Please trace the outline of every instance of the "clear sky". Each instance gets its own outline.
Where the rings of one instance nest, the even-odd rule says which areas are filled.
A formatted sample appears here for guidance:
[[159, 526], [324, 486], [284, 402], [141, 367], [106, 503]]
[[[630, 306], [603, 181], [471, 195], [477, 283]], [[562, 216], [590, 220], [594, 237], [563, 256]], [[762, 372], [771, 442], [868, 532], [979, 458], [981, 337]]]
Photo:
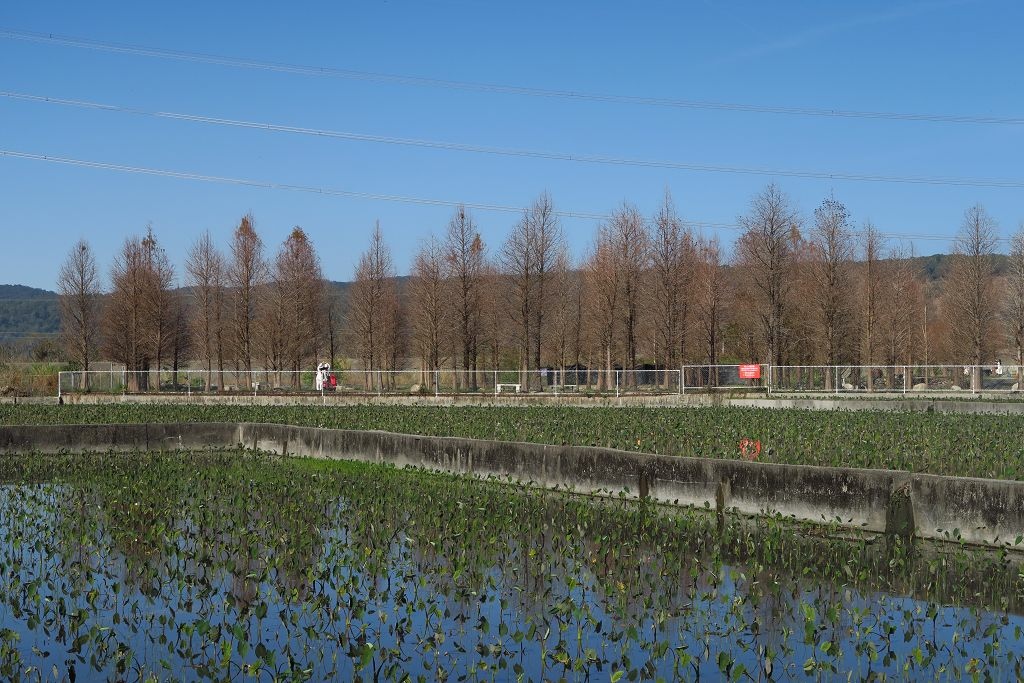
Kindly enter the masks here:
[[[467, 0], [285, 3], [173, 2], [91, 3], [43, 1], [0, 5], [0, 30], [38, 33], [259, 61], [556, 90], [776, 107], [1024, 119], [1024, 4], [1018, 0], [818, 2], [471, 2]], [[87, 101], [123, 107], [363, 134], [512, 149], [708, 165], [863, 175], [991, 178], [1024, 183], [1024, 123], [1011, 125], [792, 115], [546, 97], [249, 68], [80, 48], [0, 37], [0, 91]], [[1007, 237], [1024, 220], [1024, 188], [955, 186], [740, 174], [494, 155], [246, 129], [0, 97], [0, 150], [286, 184], [484, 204], [524, 207], [546, 188], [560, 211], [606, 214], [626, 199], [651, 214], [668, 187], [685, 219], [733, 225], [753, 195], [774, 179], [793, 199], [806, 220], [830, 192], [847, 205], [857, 226], [869, 218], [886, 234], [951, 236], [967, 208], [981, 201]], [[271, 252], [297, 224], [313, 236], [328, 278], [347, 281], [377, 219], [404, 273], [420, 238], [443, 231], [453, 208], [131, 174], [0, 156], [0, 282], [53, 288], [60, 263], [79, 236], [94, 244], [104, 271], [124, 238], [151, 225], [180, 271], [188, 246], [207, 228], [223, 246], [240, 216], [250, 210]], [[475, 210], [484, 239], [492, 249], [501, 243], [517, 215]], [[562, 219], [575, 254], [581, 255], [593, 239], [595, 219]], [[949, 250], [949, 240], [917, 240], [913, 248], [923, 254]], [[706, 229], [731, 250], [735, 229]]]

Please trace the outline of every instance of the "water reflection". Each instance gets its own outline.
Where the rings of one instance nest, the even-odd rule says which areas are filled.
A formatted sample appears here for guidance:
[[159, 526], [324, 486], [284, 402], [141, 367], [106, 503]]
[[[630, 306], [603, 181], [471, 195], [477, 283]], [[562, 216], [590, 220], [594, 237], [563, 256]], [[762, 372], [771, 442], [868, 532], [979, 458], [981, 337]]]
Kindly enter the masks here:
[[53, 456], [0, 462], [0, 639], [0, 676], [63, 677], [72, 667], [111, 679], [285, 677], [318, 680], [416, 679], [603, 680], [621, 670], [625, 679], [726, 677], [780, 680], [854, 672], [855, 678], [964, 675], [985, 671], [999, 680], [1020, 675], [1022, 581], [1010, 555], [956, 548], [914, 548], [867, 538], [842, 540], [820, 529], [799, 533], [785, 521], [727, 519], [725, 526], [699, 511], [669, 511], [621, 501], [599, 502], [526, 490], [513, 486], [350, 463], [326, 464], [225, 452], [164, 455]]

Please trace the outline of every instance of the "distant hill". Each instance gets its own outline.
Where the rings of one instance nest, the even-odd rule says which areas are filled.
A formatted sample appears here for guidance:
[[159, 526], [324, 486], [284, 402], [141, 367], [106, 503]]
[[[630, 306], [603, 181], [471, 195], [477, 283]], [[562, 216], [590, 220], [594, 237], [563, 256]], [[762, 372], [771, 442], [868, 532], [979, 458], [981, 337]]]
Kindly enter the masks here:
[[[927, 281], [932, 282], [943, 280], [948, 273], [951, 262], [951, 256], [947, 254], [935, 254], [930, 256], [915, 257], [910, 260], [919, 266]], [[996, 276], [1005, 275], [1008, 268], [1009, 258], [1006, 254], [994, 254]]]
[[57, 294], [51, 291], [19, 285], [2, 284], [0, 288], [0, 344], [34, 342], [44, 338], [55, 338], [60, 328], [60, 323]]
[[[60, 328], [58, 301], [57, 294], [52, 291], [19, 285], [3, 284], [0, 288], [0, 344], [32, 345], [41, 339], [49, 338], [55, 339]], [[912, 261], [919, 266], [926, 280], [931, 283], [938, 283], [947, 275], [951, 260], [948, 254], [913, 257]], [[329, 281], [329, 287], [342, 303], [343, 308], [351, 287], [351, 282]], [[1000, 275], [1006, 272], [1009, 257], [996, 254], [996, 272]], [[409, 276], [401, 276], [397, 278], [400, 293], [404, 290]]]
[[[57, 292], [20, 285], [0, 284], [0, 345], [32, 346], [41, 339], [56, 339], [60, 329], [60, 318]], [[328, 284], [344, 302], [351, 282], [332, 282]], [[408, 278], [403, 277], [398, 279], [402, 281]]]

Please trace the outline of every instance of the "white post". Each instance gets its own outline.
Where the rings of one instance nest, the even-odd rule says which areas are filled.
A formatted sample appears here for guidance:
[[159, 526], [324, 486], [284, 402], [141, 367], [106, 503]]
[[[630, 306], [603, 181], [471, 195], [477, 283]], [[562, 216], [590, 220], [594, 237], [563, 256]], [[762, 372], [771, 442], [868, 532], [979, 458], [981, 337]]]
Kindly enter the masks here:
[[434, 370], [435, 388], [435, 397], [439, 397], [439, 370]]
[[498, 372], [496, 369], [494, 372], [493, 370], [494, 381], [493, 385], [494, 389], [494, 392], [495, 398], [498, 394]]
[[679, 368], [679, 394], [681, 395], [685, 393], [684, 367]]
[[58, 384], [57, 391], [58, 403], [60, 402], [61, 396], [61, 378], [64, 372], [58, 371]]
[[619, 393], [619, 372], [621, 371], [615, 371], [615, 383], [616, 397], [618, 398], [620, 394]]

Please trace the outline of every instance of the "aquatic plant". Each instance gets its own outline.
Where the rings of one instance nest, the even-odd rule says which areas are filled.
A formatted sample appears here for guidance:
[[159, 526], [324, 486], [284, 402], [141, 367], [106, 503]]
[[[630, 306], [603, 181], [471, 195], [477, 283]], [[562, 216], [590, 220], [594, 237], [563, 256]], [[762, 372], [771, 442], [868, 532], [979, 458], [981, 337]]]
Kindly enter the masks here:
[[755, 680], [826, 679], [849, 673], [857, 680], [956, 678], [1006, 680], [1022, 676], [1024, 581], [1012, 550], [982, 551], [956, 543], [916, 545], [773, 517], [752, 519], [728, 514], [720, 525], [712, 511], [662, 508], [618, 497], [594, 499], [496, 481], [357, 463], [284, 458], [239, 451], [0, 456], [0, 677], [25, 680], [102, 677], [115, 679], [394, 680]]

